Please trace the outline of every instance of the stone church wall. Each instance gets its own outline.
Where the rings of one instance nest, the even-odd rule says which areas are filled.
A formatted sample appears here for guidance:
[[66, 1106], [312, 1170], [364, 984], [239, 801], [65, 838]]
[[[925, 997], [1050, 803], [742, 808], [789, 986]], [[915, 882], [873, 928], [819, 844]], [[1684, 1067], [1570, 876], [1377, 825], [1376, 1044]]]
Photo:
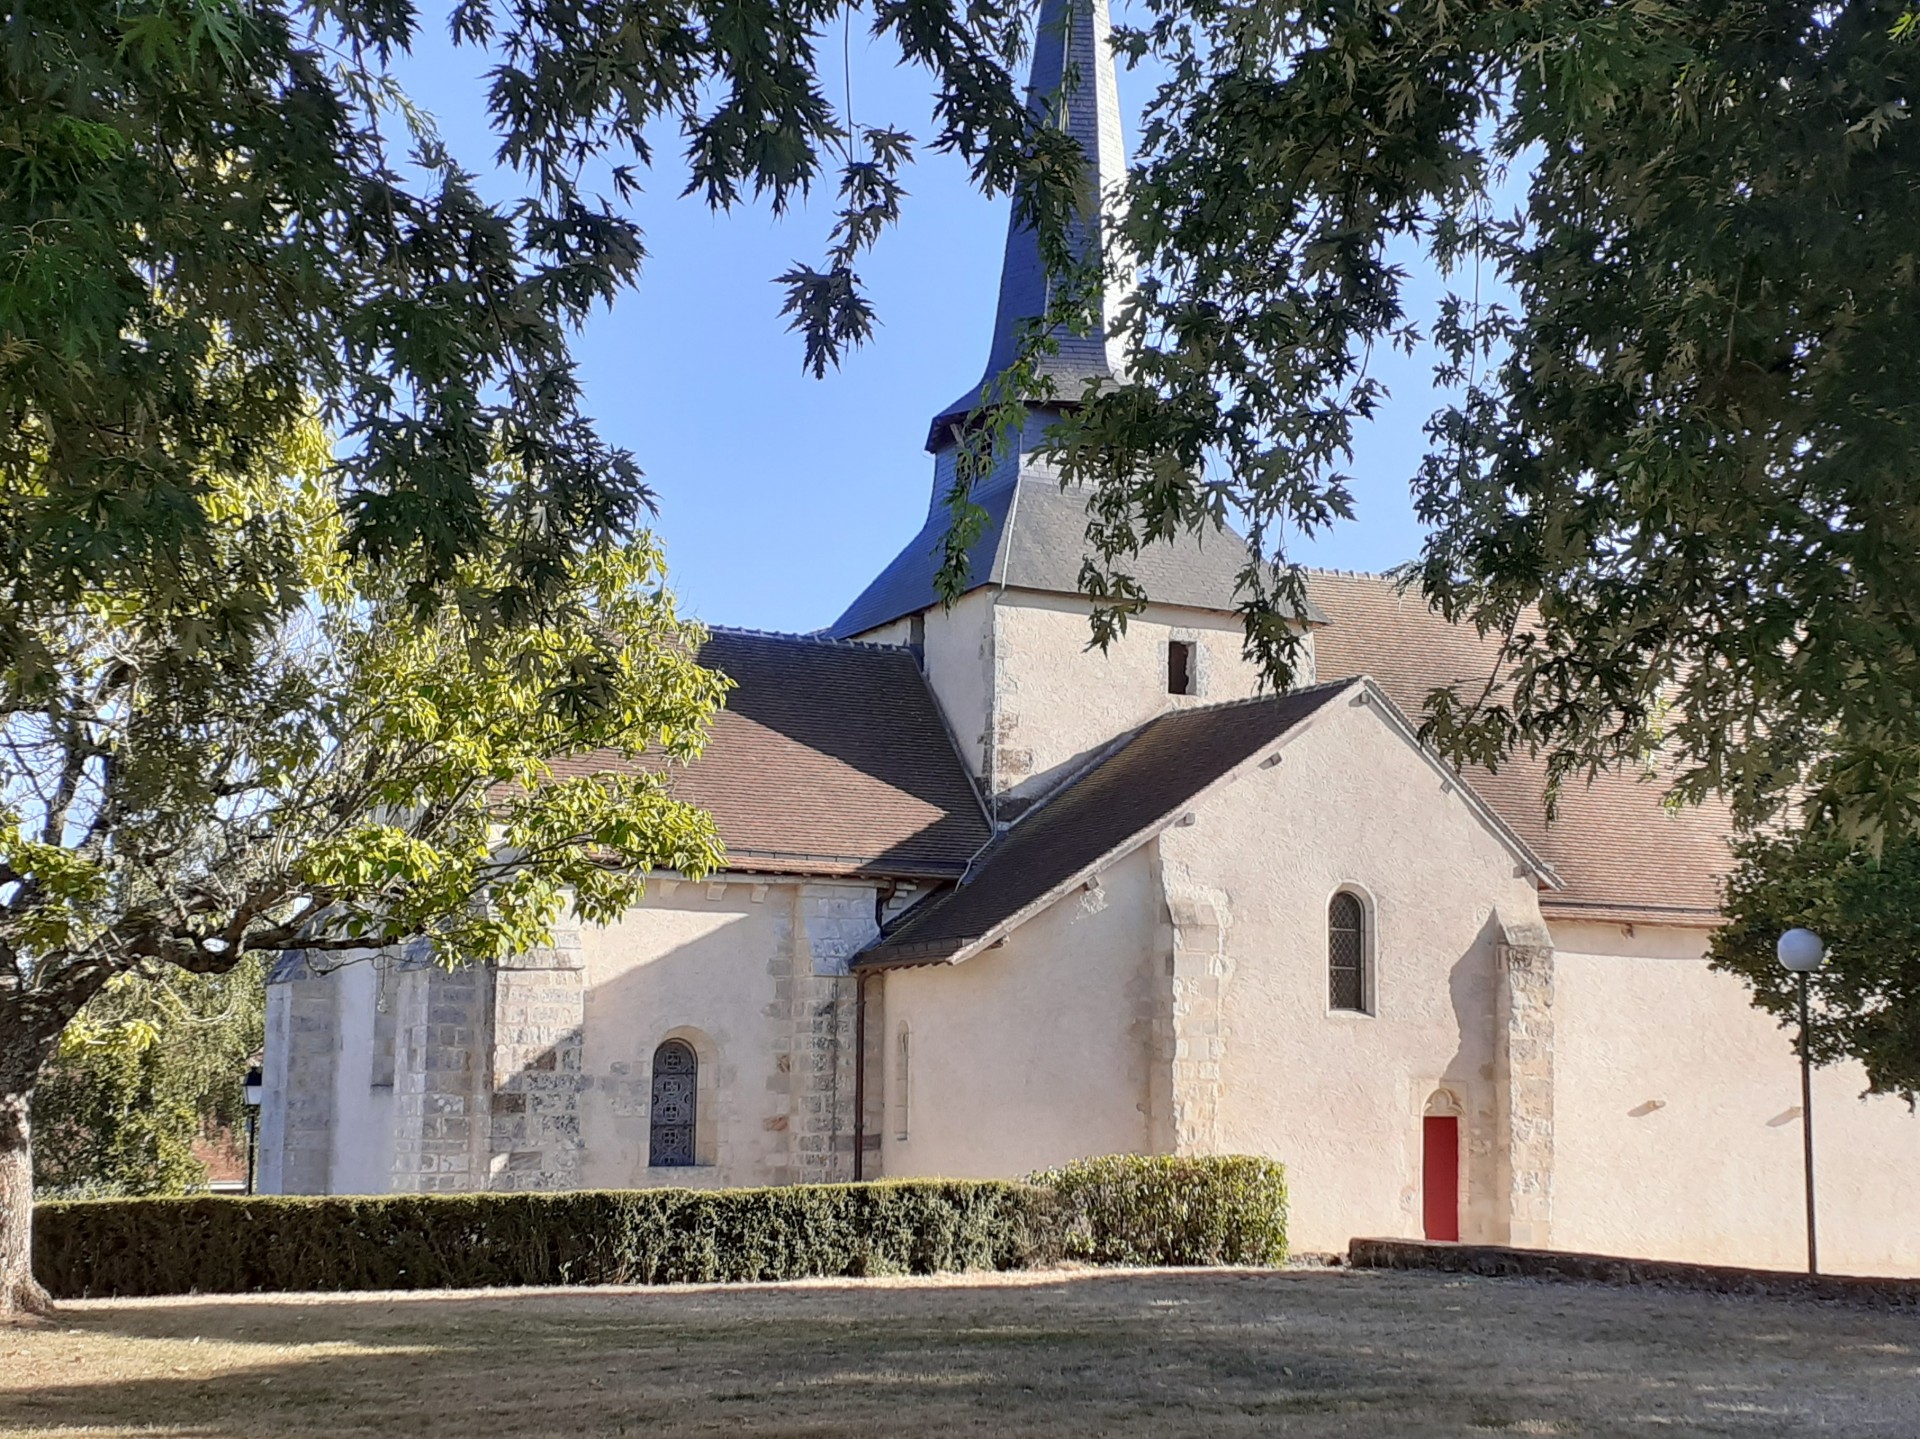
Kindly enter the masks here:
[[[1805, 1263], [1799, 1072], [1788, 1031], [1752, 1007], [1739, 980], [1706, 968], [1704, 930], [1555, 922], [1557, 949], [1555, 1247], [1759, 1267], [1799, 1268]], [[1920, 1275], [1920, 1230], [1912, 1222], [1914, 1178], [1920, 1175], [1920, 1119], [1895, 1098], [1863, 1099], [1865, 1073], [1847, 1064], [1815, 1071], [1815, 1140], [1822, 1266], [1834, 1272]]]
[[324, 1193], [333, 1163], [336, 1055], [338, 1047], [335, 987], [297, 951], [281, 956], [274, 966], [267, 985], [263, 1071], [265, 1094], [258, 1130], [257, 1183], [262, 1193]]
[[[761, 1182], [784, 1162], [789, 1101], [774, 1067], [790, 1051], [790, 976], [796, 888], [783, 886], [709, 885], [670, 881], [653, 885], [643, 903], [611, 926], [583, 932], [588, 981], [583, 1072], [589, 1084], [581, 1117], [587, 1157], [583, 1178], [588, 1187], [628, 1187], [668, 1181], [720, 1185]], [[696, 1145], [701, 1162], [694, 1170], [648, 1172], [652, 1062], [657, 1047], [670, 1036], [689, 1040], [701, 1065]]]
[[[1127, 631], [1105, 651], [1088, 649], [1090, 603], [1077, 597], [1010, 591], [998, 597], [994, 613], [994, 671], [998, 684], [990, 778], [994, 792], [1012, 800], [1009, 815], [1059, 782], [1117, 736], [1166, 711], [1251, 696], [1260, 691], [1257, 670], [1241, 656], [1242, 631], [1238, 616], [1155, 604], [1130, 620]], [[1167, 693], [1169, 641], [1195, 644], [1196, 693], [1180, 697]]]
[[[721, 1186], [845, 1180], [853, 1177], [856, 983], [846, 962], [875, 936], [878, 895], [873, 883], [784, 880], [729, 875], [701, 883], [656, 879], [642, 902], [612, 925], [562, 932], [553, 946], [503, 963], [446, 971], [421, 959], [363, 962], [323, 975], [290, 961], [269, 988], [268, 1099], [263, 1115], [261, 1185], [269, 1193], [463, 1192], [661, 1185]], [[653, 1056], [668, 1038], [686, 1042], [697, 1058], [695, 1165], [649, 1167]]]
[[[1078, 890], [1013, 933], [1004, 946], [988, 949], [959, 965], [889, 971], [883, 978], [891, 1110], [884, 1132], [883, 1171], [887, 1176], [1011, 1177], [1080, 1156], [1150, 1150], [1151, 1069], [1156, 989], [1163, 984], [1154, 941], [1162, 926], [1157, 881], [1149, 846], [1112, 866], [1094, 888]], [[899, 1031], [903, 1025], [909, 1035], [908, 1113], [899, 1114]]]
[[[1538, 921], [1532, 886], [1506, 848], [1371, 706], [1330, 709], [1282, 750], [1280, 764], [1246, 774], [1196, 807], [1194, 824], [1166, 830], [1159, 841], [1171, 913], [1188, 916], [1174, 962], [1189, 979], [1176, 1082], [1182, 1117], [1173, 1141], [1182, 1152], [1244, 1152], [1275, 1156], [1290, 1167], [1294, 1245], [1305, 1251], [1342, 1249], [1354, 1234], [1420, 1235], [1422, 1116], [1437, 1095], [1460, 1110], [1464, 1140], [1462, 1226], [1466, 1239], [1506, 1240], [1496, 1088], [1496, 954], [1506, 922]], [[1372, 939], [1370, 1014], [1329, 1010], [1326, 906], [1343, 886], [1363, 895]]]

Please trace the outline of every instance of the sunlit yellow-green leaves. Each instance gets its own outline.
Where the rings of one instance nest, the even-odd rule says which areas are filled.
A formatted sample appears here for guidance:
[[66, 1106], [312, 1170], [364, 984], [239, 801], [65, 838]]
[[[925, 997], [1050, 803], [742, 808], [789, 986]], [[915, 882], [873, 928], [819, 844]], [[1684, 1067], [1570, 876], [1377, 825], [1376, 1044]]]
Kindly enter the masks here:
[[[586, 549], [539, 605], [512, 616], [484, 603], [424, 603], [409, 575], [353, 552], [324, 433], [310, 413], [244, 466], [208, 469], [202, 486], [204, 529], [162, 594], [120, 581], [14, 604], [11, 619], [28, 641], [0, 663], [10, 715], [0, 773], [11, 808], [0, 831], [0, 963], [21, 975], [34, 1002], [0, 991], [0, 1041], [10, 1023], [37, 1027], [22, 1043], [49, 1051], [65, 1018], [115, 974], [224, 971], [256, 951], [341, 955], [423, 940], [445, 964], [498, 959], [543, 943], [568, 911], [604, 923], [632, 903], [652, 870], [702, 875], [721, 858], [711, 818], [673, 798], [672, 772], [698, 755], [726, 682], [696, 663], [702, 631], [678, 617], [656, 542], [644, 533]], [[512, 589], [516, 520], [502, 519], [500, 542], [460, 562], [467, 594]], [[503, 507], [534, 490], [498, 452]], [[89, 1049], [134, 1032], [93, 1026], [74, 1041]]]

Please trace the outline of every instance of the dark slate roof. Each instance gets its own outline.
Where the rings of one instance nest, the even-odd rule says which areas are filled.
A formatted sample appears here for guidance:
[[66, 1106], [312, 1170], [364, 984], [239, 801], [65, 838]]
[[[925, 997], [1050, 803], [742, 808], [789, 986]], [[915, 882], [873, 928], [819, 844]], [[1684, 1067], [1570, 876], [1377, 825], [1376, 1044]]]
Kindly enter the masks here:
[[[1552, 868], [1565, 887], [1541, 898], [1548, 918], [1589, 917], [1626, 922], [1700, 923], [1718, 913], [1720, 879], [1731, 866], [1730, 817], [1720, 802], [1669, 810], [1662, 802], [1666, 785], [1636, 773], [1610, 772], [1586, 783], [1576, 778], [1564, 782], [1554, 818], [1547, 818], [1545, 758], [1516, 754], [1495, 773], [1475, 766], [1464, 773], [1473, 787]], [[1477, 695], [1492, 671], [1500, 640], [1446, 620], [1417, 592], [1384, 575], [1321, 571], [1309, 574], [1309, 588], [1329, 617], [1315, 637], [1317, 671], [1326, 677], [1367, 673], [1417, 724], [1432, 690], [1458, 684], [1465, 695]]]
[[[1078, 142], [1086, 159], [1082, 213], [1069, 234], [1077, 256], [1097, 253], [1102, 201], [1126, 177], [1127, 159], [1121, 124], [1107, 0], [1044, 0], [1036, 27], [1028, 91], [1030, 112], [1040, 118], [1061, 94], [1064, 77], [1075, 80], [1056, 123]], [[1021, 323], [1044, 315], [1048, 302], [1048, 276], [1033, 231], [1021, 225], [1016, 214], [1009, 222], [993, 336], [983, 378], [931, 421], [927, 446], [930, 451], [952, 442], [951, 426], [964, 419], [977, 403], [983, 386], [1013, 362]], [[1054, 394], [1063, 401], [1078, 401], [1088, 382], [1112, 382], [1116, 367], [1104, 334], [1075, 335], [1059, 328], [1053, 334], [1058, 352], [1040, 359], [1041, 372], [1054, 380]], [[1121, 296], [1109, 292], [1103, 305], [1109, 320], [1116, 313]]]
[[[1046, 475], [1029, 471], [978, 499], [988, 519], [969, 556], [969, 589], [987, 584], [1066, 594], [1080, 594], [1079, 574], [1087, 546], [1084, 499]], [[1142, 584], [1150, 601], [1222, 612], [1236, 609], [1235, 585], [1246, 554], [1244, 539], [1228, 528], [1206, 536], [1186, 534], [1174, 541], [1151, 544], [1122, 566]], [[845, 639], [939, 604], [933, 585], [948, 522], [948, 511], [937, 507], [919, 532], [831, 626], [828, 633]], [[1310, 607], [1304, 618], [1311, 623], [1323, 618]]]
[[1053, 900], [1102, 862], [1134, 846], [1170, 825], [1201, 792], [1355, 684], [1346, 681], [1303, 689], [1290, 694], [1181, 710], [1158, 717], [1136, 730], [993, 842], [954, 890], [924, 902], [855, 962], [862, 968], [904, 967], [956, 961]]
[[[1085, 193], [1071, 238], [1080, 256], [1096, 253], [1104, 206], [1126, 175], [1127, 163], [1112, 50], [1108, 0], [1043, 0], [1036, 30], [1027, 101], [1038, 124], [1045, 113], [1077, 140], [1086, 158]], [[1078, 594], [1087, 520], [1083, 497], [1065, 492], [1025, 454], [1015, 454], [975, 495], [987, 515], [985, 530], [969, 554], [969, 587], [992, 584], [1064, 594]], [[954, 428], [974, 408], [984, 387], [1015, 358], [1022, 325], [1047, 311], [1049, 279], [1033, 233], [1014, 216], [1009, 223], [992, 337], [983, 378], [932, 420], [927, 448], [937, 452], [954, 443]], [[1235, 579], [1245, 559], [1245, 541], [1228, 529], [1202, 540], [1192, 536], [1152, 546], [1126, 566], [1154, 601], [1217, 611], [1235, 610]], [[918, 533], [829, 629], [837, 637], [855, 636], [938, 603], [933, 584], [947, 526], [947, 510], [937, 504]], [[1119, 348], [1103, 333], [1081, 336], [1055, 331], [1056, 353], [1039, 358], [1042, 372], [1054, 381], [1054, 403], [1033, 406], [1043, 420], [1080, 401], [1090, 383], [1101, 388], [1119, 381]], [[1111, 284], [1103, 301], [1109, 323], [1125, 297]], [[1062, 100], [1063, 81], [1075, 81]]]
[[[992, 833], [967, 773], [913, 654], [902, 648], [837, 642], [817, 637], [715, 630], [699, 657], [736, 681], [701, 758], [673, 775], [674, 794], [713, 813], [734, 869], [788, 873], [948, 878], [959, 875]], [[604, 755], [556, 762], [556, 773], [590, 773], [608, 768]]]

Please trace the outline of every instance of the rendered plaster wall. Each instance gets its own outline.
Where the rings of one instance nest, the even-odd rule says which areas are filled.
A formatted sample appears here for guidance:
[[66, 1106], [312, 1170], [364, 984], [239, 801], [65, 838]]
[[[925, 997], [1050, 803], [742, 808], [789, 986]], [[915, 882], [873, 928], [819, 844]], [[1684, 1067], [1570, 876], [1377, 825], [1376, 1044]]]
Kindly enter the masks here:
[[[1150, 604], [1105, 651], [1089, 648], [1091, 602], [1078, 597], [1010, 591], [999, 596], [995, 614], [993, 754], [991, 758], [991, 791], [1011, 801], [1003, 818], [1056, 784], [1112, 739], [1163, 712], [1251, 696], [1260, 691], [1258, 670], [1241, 656], [1243, 633], [1237, 615]], [[1168, 694], [1168, 644], [1176, 640], [1194, 643], [1197, 694]], [[1311, 683], [1312, 673], [1302, 673], [1299, 683]]]
[[376, 1036], [382, 1000], [393, 998], [383, 961], [372, 959], [340, 967], [326, 982], [334, 992], [337, 1016], [336, 1053], [333, 1068], [334, 1143], [327, 1192], [345, 1194], [375, 1194], [389, 1192], [393, 1167], [394, 1084], [391, 1058], [382, 1066]]
[[[1558, 1119], [1555, 1247], [1629, 1255], [1792, 1269], [1805, 1264], [1799, 1073], [1790, 1034], [1752, 1006], [1740, 981], [1706, 968], [1704, 930], [1557, 922], [1556, 1090]], [[1920, 1275], [1920, 1229], [1912, 1223], [1912, 1188], [1920, 1169], [1920, 1119], [1895, 1098], [1863, 1099], [1865, 1075], [1856, 1065], [1815, 1070], [1815, 1138], [1822, 1267], [1838, 1273]]]
[[[583, 1184], [596, 1188], [671, 1183], [714, 1185], [764, 1183], [785, 1150], [786, 1094], [773, 1088], [775, 1059], [788, 1028], [774, 1001], [789, 962], [793, 899], [791, 887], [712, 886], [666, 880], [652, 883], [644, 900], [614, 924], [582, 931], [587, 979], [583, 1073], [591, 1088], [582, 1096]], [[689, 1040], [698, 1059], [696, 1169], [648, 1170], [653, 1052], [670, 1036]]]
[[[846, 973], [846, 960], [873, 936], [876, 896], [872, 885], [727, 879], [698, 883], [656, 879], [642, 902], [611, 926], [583, 930], [586, 981], [581, 1128], [584, 1150], [580, 1182], [589, 1187], [671, 1185], [729, 1186], [849, 1178], [852, 1169], [855, 981]], [[667, 1038], [685, 1039], [697, 1055], [696, 1167], [649, 1168], [652, 1055]]]
[[[1157, 975], [1152, 946], [1162, 920], [1151, 854], [1142, 849], [1106, 870], [1095, 890], [1077, 890], [1016, 931], [1005, 946], [985, 951], [958, 965], [890, 971], [871, 983], [882, 986], [891, 1060], [885, 1067], [889, 1109], [882, 1160], [886, 1176], [1013, 1177], [1075, 1158], [1104, 1153], [1149, 1152], [1150, 1069]], [[898, 1033], [904, 1024], [911, 1038], [909, 1105], [899, 1107]]]
[[[1487, 1241], [1507, 1238], [1499, 1162], [1495, 961], [1502, 925], [1538, 919], [1533, 887], [1510, 852], [1374, 707], [1342, 701], [1326, 709], [1282, 749], [1278, 765], [1253, 769], [1196, 805], [1192, 825], [1170, 828], [1159, 839], [1170, 911], [1195, 917], [1174, 953], [1194, 982], [1176, 1053], [1174, 1108], [1164, 1130], [1181, 1151], [1263, 1153], [1289, 1167], [1293, 1245], [1300, 1251], [1339, 1251], [1356, 1235], [1420, 1236], [1422, 1117], [1437, 1091], [1453, 1096], [1462, 1112], [1462, 1237]], [[1333, 892], [1345, 886], [1363, 895], [1373, 942], [1371, 1014], [1329, 1011], [1326, 909]]]

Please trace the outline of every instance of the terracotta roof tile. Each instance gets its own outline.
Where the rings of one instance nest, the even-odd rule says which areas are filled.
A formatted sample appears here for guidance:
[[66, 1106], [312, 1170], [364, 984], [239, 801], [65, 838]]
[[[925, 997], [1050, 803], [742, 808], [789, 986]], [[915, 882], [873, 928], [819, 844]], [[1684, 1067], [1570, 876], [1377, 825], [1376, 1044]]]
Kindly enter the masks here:
[[865, 969], [946, 963], [1051, 896], [1102, 859], [1168, 825], [1199, 793], [1351, 686], [1343, 683], [1317, 686], [1285, 695], [1182, 710], [1158, 717], [1130, 734], [993, 842], [958, 888], [922, 903], [856, 963]]
[[[1719, 880], [1730, 865], [1728, 816], [1720, 804], [1672, 810], [1663, 805], [1663, 786], [1629, 773], [1608, 773], [1588, 785], [1575, 779], [1564, 783], [1555, 817], [1549, 822], [1545, 804], [1546, 760], [1517, 755], [1493, 774], [1477, 767], [1464, 772], [1475, 789], [1552, 866], [1566, 886], [1562, 892], [1542, 895], [1542, 908], [1556, 917], [1585, 915], [1630, 921], [1699, 920], [1719, 909]], [[1416, 722], [1432, 689], [1459, 683], [1463, 694], [1476, 693], [1493, 668], [1498, 641], [1442, 619], [1416, 590], [1404, 591], [1385, 576], [1321, 571], [1310, 575], [1309, 590], [1330, 622], [1314, 633], [1317, 673], [1326, 679], [1367, 674]]]
[[[700, 759], [674, 775], [674, 793], [713, 813], [734, 869], [793, 873], [956, 877], [991, 834], [967, 773], [912, 653], [900, 648], [845, 643], [814, 637], [715, 629], [699, 658], [736, 681]], [[589, 756], [555, 764], [560, 774], [605, 769], [605, 756]]]

